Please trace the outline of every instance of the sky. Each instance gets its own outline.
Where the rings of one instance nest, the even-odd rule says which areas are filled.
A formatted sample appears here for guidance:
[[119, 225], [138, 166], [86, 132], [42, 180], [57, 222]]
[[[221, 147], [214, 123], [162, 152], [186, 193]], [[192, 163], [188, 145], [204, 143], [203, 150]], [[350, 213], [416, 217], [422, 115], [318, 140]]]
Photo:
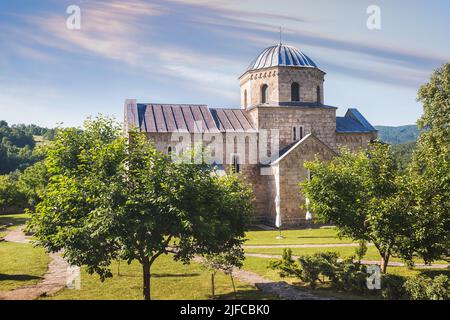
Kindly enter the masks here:
[[[450, 0], [372, 0], [310, 1], [288, 0], [223, 0], [219, 1], [187, 0], [115, 0], [109, 1], [91, 0], [0, 0], [0, 119], [13, 123], [33, 123], [44, 126], [80, 126], [87, 117], [99, 114], [112, 115], [123, 122], [123, 105], [126, 98], [148, 103], [181, 103], [206, 104], [212, 107], [239, 107], [239, 78], [250, 63], [264, 48], [279, 43], [281, 26], [283, 43], [295, 46], [307, 55], [326, 73], [324, 92], [326, 104], [338, 107], [338, 115], [343, 115], [349, 107], [357, 107], [373, 125], [398, 125], [414, 124], [422, 112], [422, 106], [416, 101], [417, 89], [426, 82], [435, 68], [450, 60]], [[370, 30], [367, 26], [367, 7], [375, 4], [380, 8], [381, 30]], [[72, 5], [79, 6], [81, 14], [81, 29], [67, 29], [67, 8]]]

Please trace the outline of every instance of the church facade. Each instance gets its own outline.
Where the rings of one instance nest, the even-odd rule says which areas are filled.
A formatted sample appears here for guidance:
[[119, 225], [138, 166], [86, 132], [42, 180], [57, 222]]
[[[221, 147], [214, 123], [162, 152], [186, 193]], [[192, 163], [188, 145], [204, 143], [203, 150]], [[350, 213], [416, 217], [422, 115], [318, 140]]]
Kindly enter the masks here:
[[317, 158], [327, 160], [338, 155], [340, 146], [345, 146], [354, 151], [366, 147], [369, 142], [377, 138], [377, 131], [356, 108], [349, 108], [344, 117], [336, 117], [337, 108], [324, 103], [324, 81], [325, 73], [308, 57], [295, 47], [280, 44], [263, 50], [240, 78], [241, 102], [240, 108], [209, 108], [205, 105], [182, 105], [139, 103], [135, 100], [129, 99], [125, 100], [125, 132], [135, 128], [144, 133], [155, 142], [156, 147], [167, 153], [177, 153], [200, 146], [208, 154], [204, 157], [224, 174], [232, 170], [239, 172], [252, 186], [254, 191], [255, 207], [254, 222], [275, 225], [278, 216], [283, 227], [297, 227], [305, 224], [309, 215], [306, 204], [307, 200], [300, 192], [299, 183], [310, 177], [303, 163]]

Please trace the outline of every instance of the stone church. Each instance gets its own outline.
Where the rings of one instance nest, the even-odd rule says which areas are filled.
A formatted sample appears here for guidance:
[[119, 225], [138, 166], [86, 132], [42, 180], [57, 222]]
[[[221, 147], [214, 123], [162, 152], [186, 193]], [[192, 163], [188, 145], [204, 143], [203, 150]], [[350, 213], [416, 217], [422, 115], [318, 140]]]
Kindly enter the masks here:
[[307, 200], [300, 192], [298, 183], [310, 177], [303, 165], [305, 161], [312, 160], [317, 157], [326, 161], [337, 155], [340, 147], [345, 146], [352, 150], [366, 147], [369, 142], [377, 138], [377, 131], [356, 108], [350, 108], [343, 117], [336, 117], [337, 108], [324, 103], [324, 81], [325, 73], [307, 56], [295, 47], [279, 44], [265, 49], [257, 57], [239, 79], [240, 83], [241, 104], [240, 108], [209, 108], [205, 105], [184, 105], [141, 103], [128, 98], [125, 103], [125, 131], [137, 128], [153, 140], [158, 148], [168, 153], [180, 152], [199, 144], [209, 152], [208, 158], [224, 175], [231, 170], [241, 173], [253, 187], [255, 199], [255, 209], [254, 222], [275, 225], [277, 217], [281, 217], [282, 227], [297, 227], [303, 225], [310, 216], [306, 204]]

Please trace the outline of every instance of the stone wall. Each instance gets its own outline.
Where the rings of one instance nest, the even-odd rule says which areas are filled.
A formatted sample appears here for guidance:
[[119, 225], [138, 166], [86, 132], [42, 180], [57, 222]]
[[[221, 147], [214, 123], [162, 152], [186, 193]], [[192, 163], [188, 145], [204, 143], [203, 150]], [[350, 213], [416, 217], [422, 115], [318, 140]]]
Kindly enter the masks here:
[[317, 87], [320, 87], [320, 103], [324, 103], [323, 85], [325, 73], [318, 69], [314, 68], [305, 68], [285, 67], [283, 68], [279, 68], [278, 74], [279, 90], [279, 102], [291, 102], [291, 83], [297, 82], [300, 86], [300, 102], [317, 102]]
[[303, 126], [303, 137], [311, 133], [320, 139], [332, 149], [336, 150], [336, 109], [332, 108], [317, 108], [295, 107], [276, 107], [262, 106], [249, 110], [249, 114], [252, 119], [258, 118], [257, 125], [258, 130], [263, 129], [278, 129], [280, 138], [280, 149], [294, 142], [293, 137], [293, 126]]
[[[278, 166], [280, 191], [280, 206], [283, 224], [284, 227], [295, 227], [306, 223], [305, 214], [306, 216], [305, 198], [300, 190], [299, 183], [308, 179], [308, 173], [304, 166], [304, 162], [314, 160], [316, 156], [323, 161], [331, 160], [336, 154], [326, 146], [319, 141], [315, 137], [311, 137], [298, 146], [278, 162]], [[272, 212], [268, 214], [272, 216], [277, 213]]]
[[[268, 85], [269, 91], [267, 105], [278, 105], [283, 102], [291, 102], [291, 87], [292, 83], [297, 82], [300, 87], [300, 102], [304, 102], [313, 103], [317, 102], [317, 87], [320, 87], [320, 103], [324, 102], [323, 82], [325, 73], [317, 68], [279, 67], [273, 67], [260, 70], [251, 71], [246, 73], [240, 78], [241, 94], [241, 108], [249, 108], [261, 104], [261, 89], [264, 84]], [[245, 91], [247, 94], [247, 100], [245, 100]]]
[[338, 148], [344, 146], [348, 147], [350, 151], [355, 152], [361, 149], [367, 148], [369, 142], [377, 138], [377, 132], [373, 132], [369, 133], [336, 133], [336, 143]]

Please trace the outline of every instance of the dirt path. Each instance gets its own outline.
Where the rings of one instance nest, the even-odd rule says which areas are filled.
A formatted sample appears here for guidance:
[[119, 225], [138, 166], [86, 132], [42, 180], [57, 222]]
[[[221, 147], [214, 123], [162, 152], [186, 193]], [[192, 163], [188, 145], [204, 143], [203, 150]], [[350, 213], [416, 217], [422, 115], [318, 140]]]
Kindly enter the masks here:
[[[44, 276], [42, 281], [36, 284], [22, 287], [9, 291], [0, 291], [0, 300], [32, 300], [42, 296], [54, 294], [66, 286], [66, 275], [69, 264], [62, 258], [61, 253], [51, 253], [50, 256], [51, 260], [48, 266], [48, 270]], [[26, 243], [30, 242], [29, 237], [28, 239], [23, 232], [24, 225], [10, 232], [4, 239], [11, 242]]]
[[[283, 281], [277, 282], [271, 280], [263, 277], [255, 273], [248, 271], [240, 269], [235, 269], [233, 272], [233, 276], [237, 279], [243, 282], [254, 286], [263, 292], [269, 294], [279, 297], [286, 300], [334, 300], [331, 298], [323, 297], [313, 294], [308, 291], [300, 289]], [[198, 263], [202, 262], [202, 257], [197, 257], [193, 260]]]
[[[419, 263], [418, 263], [414, 265], [416, 266], [415, 267], [425, 268], [436, 269], [445, 269], [450, 268], [450, 265], [446, 264], [435, 264], [427, 265]], [[270, 259], [272, 258], [277, 259], [281, 259], [282, 257], [281, 255], [265, 254], [251, 253], [247, 253], [244, 255], [250, 257], [263, 258]], [[362, 265], [363, 264], [370, 265], [379, 265], [381, 261], [365, 260], [361, 260]], [[389, 266], [403, 267], [406, 266], [404, 263], [398, 262], [389, 262]], [[292, 256], [292, 258], [297, 259], [300, 257], [298, 256]]]
[[4, 238], [4, 240], [8, 242], [25, 243], [29, 243], [30, 241], [30, 239], [25, 235], [23, 231], [25, 227], [23, 224], [15, 229], [9, 232]]

